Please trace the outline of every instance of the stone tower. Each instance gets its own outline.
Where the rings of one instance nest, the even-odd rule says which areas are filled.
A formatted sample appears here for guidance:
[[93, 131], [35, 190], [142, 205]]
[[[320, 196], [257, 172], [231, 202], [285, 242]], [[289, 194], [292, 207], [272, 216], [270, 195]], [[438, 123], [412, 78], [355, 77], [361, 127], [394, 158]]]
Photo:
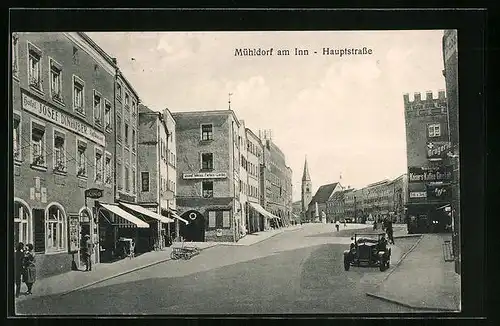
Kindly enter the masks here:
[[308, 208], [308, 206], [312, 199], [312, 186], [311, 179], [309, 174], [307, 161], [307, 157], [306, 156], [305, 161], [303, 173], [301, 191], [301, 201], [302, 215], [305, 219], [305, 214]]

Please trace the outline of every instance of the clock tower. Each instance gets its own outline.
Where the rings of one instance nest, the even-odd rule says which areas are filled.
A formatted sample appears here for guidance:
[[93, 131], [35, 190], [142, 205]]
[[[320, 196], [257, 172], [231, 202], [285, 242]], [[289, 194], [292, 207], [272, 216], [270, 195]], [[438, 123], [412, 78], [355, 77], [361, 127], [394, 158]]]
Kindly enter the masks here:
[[302, 218], [306, 218], [305, 214], [306, 214], [310, 201], [311, 203], [312, 197], [312, 186], [311, 179], [309, 174], [307, 161], [307, 157], [306, 156], [305, 161], [303, 173], [301, 191], [301, 202], [302, 214]]

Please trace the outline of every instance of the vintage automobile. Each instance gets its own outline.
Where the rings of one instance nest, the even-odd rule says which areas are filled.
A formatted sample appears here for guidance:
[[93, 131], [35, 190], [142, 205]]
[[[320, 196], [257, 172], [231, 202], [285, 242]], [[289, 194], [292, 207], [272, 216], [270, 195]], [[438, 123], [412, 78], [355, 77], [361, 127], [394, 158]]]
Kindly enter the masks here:
[[358, 267], [363, 266], [372, 267], [379, 266], [380, 271], [384, 271], [390, 267], [391, 248], [388, 248], [384, 233], [373, 233], [369, 234], [355, 234], [349, 250], [344, 250], [344, 267], [347, 272], [351, 266], [356, 266]]

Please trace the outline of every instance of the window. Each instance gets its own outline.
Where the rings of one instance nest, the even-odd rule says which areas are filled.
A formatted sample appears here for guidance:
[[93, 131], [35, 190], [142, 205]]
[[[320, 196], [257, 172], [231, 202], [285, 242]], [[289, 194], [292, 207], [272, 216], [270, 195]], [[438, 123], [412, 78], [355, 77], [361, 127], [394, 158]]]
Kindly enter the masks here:
[[19, 69], [19, 59], [18, 55], [19, 41], [19, 36], [14, 33], [12, 36], [12, 49], [11, 47], [12, 55], [12, 71], [13, 75], [17, 77]]
[[149, 192], [150, 183], [149, 178], [149, 172], [141, 172], [141, 191], [144, 192]]
[[21, 125], [20, 121], [21, 119], [21, 115], [19, 114], [14, 113], [13, 116], [14, 120], [13, 127], [13, 154], [14, 160], [20, 161], [22, 159], [21, 150]]
[[117, 162], [116, 167], [116, 171], [117, 175], [116, 178], [117, 182], [117, 186], [118, 190], [122, 190], [123, 188], [123, 182], [122, 175], [123, 171], [122, 170], [122, 166], [120, 162]]
[[63, 102], [62, 97], [62, 66], [52, 59], [49, 59], [50, 65], [50, 91], [51, 97], [52, 99], [61, 103]]
[[48, 210], [45, 224], [46, 226], [46, 238], [46, 252], [53, 252], [62, 251], [66, 249], [66, 228], [65, 217], [63, 212], [61, 208], [53, 204]]
[[106, 153], [105, 166], [105, 172], [104, 170], [105, 176], [105, 183], [109, 185], [112, 183], [112, 172], [111, 159], [111, 155], [110, 153]]
[[102, 123], [102, 118], [101, 114], [102, 108], [102, 99], [101, 94], [94, 90], [93, 101], [93, 107], [94, 119], [95, 123], [100, 124]]
[[211, 124], [202, 124], [201, 127], [202, 136], [202, 140], [213, 140], [213, 125]]
[[75, 111], [83, 115], [85, 115], [84, 104], [84, 82], [79, 78], [75, 76], [73, 76], [73, 107]]
[[128, 106], [130, 105], [130, 97], [128, 93], [125, 93], [125, 105]]
[[202, 169], [205, 170], [213, 170], [213, 154], [211, 153], [203, 153], [202, 156]]
[[203, 198], [212, 198], [213, 196], [213, 181], [203, 181], [202, 184], [202, 194]]
[[20, 242], [25, 243], [32, 243], [32, 236], [30, 214], [28, 208], [24, 205], [16, 201], [14, 203], [14, 242], [16, 245]]
[[94, 172], [95, 181], [98, 182], [102, 182], [103, 180], [103, 154], [101, 149], [95, 148], [95, 161], [94, 168], [95, 174]]
[[31, 142], [32, 149], [31, 156], [31, 165], [37, 166], [46, 167], [46, 161], [45, 138], [45, 126], [39, 123], [32, 121], [31, 126], [32, 139]]
[[136, 149], [135, 142], [136, 144], [136, 132], [133, 128], [132, 130], [132, 150], [135, 151]]
[[111, 103], [106, 100], [105, 101], [104, 120], [106, 130], [111, 130]]
[[122, 134], [121, 121], [121, 116], [117, 115], [116, 118], [116, 137], [118, 142], [121, 142], [122, 137], [121, 132]]
[[29, 82], [30, 87], [32, 87], [40, 91], [42, 90], [41, 77], [41, 51], [36, 49], [33, 45], [29, 44], [29, 70], [28, 74]]
[[130, 191], [130, 186], [129, 171], [129, 167], [127, 166], [125, 166], [125, 191], [128, 192]]
[[137, 113], [136, 110], [137, 110], [137, 106], [135, 101], [132, 101], [132, 116], [135, 117]]
[[208, 227], [211, 228], [215, 228], [216, 226], [216, 211], [209, 211], [209, 220]]
[[54, 152], [53, 157], [54, 161], [53, 163], [54, 165], [53, 170], [59, 172], [66, 172], [66, 157], [65, 134], [62, 132], [55, 130], [54, 131], [54, 141], [53, 139]]
[[133, 167], [131, 171], [132, 173], [132, 193], [135, 193], [136, 191], [136, 175], [135, 170]]
[[129, 127], [127, 123], [126, 124], [125, 122], [124, 127], [125, 125], [124, 132], [125, 138], [124, 136], [125, 142], [125, 146], [129, 147], [129, 139], [128, 135]]
[[122, 87], [118, 82], [116, 86], [117, 93], [117, 97], [121, 99], [122, 97]]
[[87, 160], [86, 156], [87, 146], [86, 142], [80, 141], [82, 140], [77, 140], [77, 176], [84, 177], [88, 176], [87, 175], [87, 170], [86, 168], [87, 164]]
[[230, 228], [230, 220], [229, 211], [225, 211], [221, 212], [223, 213], [223, 228]]
[[439, 137], [441, 135], [440, 128], [440, 124], [430, 124], [428, 127], [428, 136], [431, 137]]
[[173, 166], [176, 167], [176, 156], [177, 155], [173, 154]]

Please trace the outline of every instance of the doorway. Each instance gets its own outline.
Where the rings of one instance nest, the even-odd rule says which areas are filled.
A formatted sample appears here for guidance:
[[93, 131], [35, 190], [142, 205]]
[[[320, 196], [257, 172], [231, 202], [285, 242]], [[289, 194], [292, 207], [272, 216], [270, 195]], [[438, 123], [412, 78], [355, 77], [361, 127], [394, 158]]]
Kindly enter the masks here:
[[203, 215], [197, 211], [191, 210], [181, 215], [181, 217], [189, 222], [189, 224], [180, 223], [180, 234], [186, 241], [201, 242], [205, 242], [205, 219]]

